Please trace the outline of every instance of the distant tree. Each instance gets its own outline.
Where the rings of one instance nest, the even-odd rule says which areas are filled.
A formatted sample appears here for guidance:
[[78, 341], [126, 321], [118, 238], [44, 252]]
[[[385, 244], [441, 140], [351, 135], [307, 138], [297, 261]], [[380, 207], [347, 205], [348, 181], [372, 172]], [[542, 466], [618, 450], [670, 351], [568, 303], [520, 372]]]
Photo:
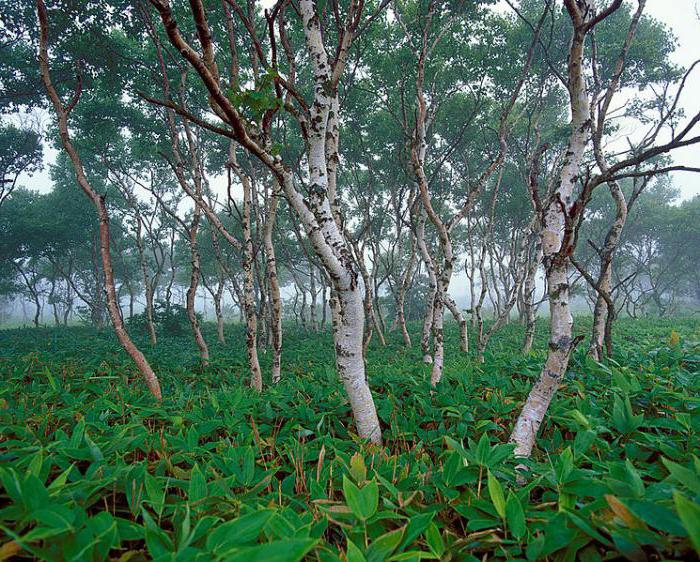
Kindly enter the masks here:
[[18, 127], [8, 123], [0, 123], [0, 209], [16, 187], [19, 178], [22, 173], [30, 174], [39, 170], [42, 166], [43, 150], [40, 135], [31, 129]]

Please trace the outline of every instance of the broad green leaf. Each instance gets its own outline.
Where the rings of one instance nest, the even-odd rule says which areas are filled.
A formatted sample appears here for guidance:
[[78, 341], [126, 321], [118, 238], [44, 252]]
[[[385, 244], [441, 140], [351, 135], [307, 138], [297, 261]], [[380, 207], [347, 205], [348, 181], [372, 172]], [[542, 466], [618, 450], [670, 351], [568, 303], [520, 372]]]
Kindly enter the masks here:
[[259, 510], [224, 523], [219, 525], [210, 532], [207, 538], [207, 550], [218, 552], [223, 552], [232, 548], [246, 545], [257, 540], [265, 525], [277, 513], [273, 510]]
[[438, 527], [433, 521], [428, 526], [424, 534], [426, 542], [432, 553], [438, 557], [442, 557], [445, 551], [445, 545]]
[[674, 491], [673, 495], [675, 507], [683, 525], [688, 532], [691, 541], [697, 553], [700, 555], [700, 505], [690, 500], [678, 491]]
[[360, 489], [349, 479], [344, 474], [343, 479], [343, 489], [346, 502], [355, 516], [365, 522], [377, 512], [379, 495], [378, 492], [378, 486], [375, 480], [369, 481]]
[[506, 502], [505, 511], [505, 518], [509, 530], [515, 538], [522, 538], [526, 532], [526, 523], [524, 511], [521, 503], [517, 496], [510, 491]]
[[162, 514], [165, 502], [165, 490], [157, 478], [146, 472], [145, 479], [145, 486], [147, 498], [156, 514], [160, 518]]
[[366, 552], [366, 556], [367, 562], [384, 562], [396, 549], [402, 540], [405, 529], [405, 527], [404, 527], [388, 532], [381, 536], [373, 539]]
[[196, 503], [207, 497], [207, 486], [206, 479], [198, 464], [195, 464], [191, 472], [188, 495], [189, 502], [192, 504]]
[[243, 548], [224, 557], [223, 562], [297, 562], [303, 559], [306, 554], [314, 547], [317, 541], [310, 539], [292, 539], [288, 540], [278, 541], [257, 546]]
[[700, 476], [699, 476], [689, 469], [664, 457], [661, 459], [663, 463], [669, 471], [672, 477], [681, 484], [685, 486], [694, 493], [700, 494]]
[[175, 550], [171, 539], [165, 531], [159, 527], [145, 509], [142, 509], [142, 515], [144, 523], [146, 544], [149, 552], [154, 559], [167, 556]]
[[347, 551], [346, 555], [347, 559], [347, 562], [367, 562], [365, 557], [361, 550], [349, 539], [347, 539]]
[[350, 465], [350, 472], [353, 478], [358, 485], [362, 485], [366, 481], [367, 473], [367, 469], [365, 463], [364, 458], [358, 450], [351, 458]]
[[497, 512], [502, 519], [504, 519], [506, 514], [506, 503], [502, 486], [496, 477], [488, 469], [487, 476], [487, 486], [491, 500]]

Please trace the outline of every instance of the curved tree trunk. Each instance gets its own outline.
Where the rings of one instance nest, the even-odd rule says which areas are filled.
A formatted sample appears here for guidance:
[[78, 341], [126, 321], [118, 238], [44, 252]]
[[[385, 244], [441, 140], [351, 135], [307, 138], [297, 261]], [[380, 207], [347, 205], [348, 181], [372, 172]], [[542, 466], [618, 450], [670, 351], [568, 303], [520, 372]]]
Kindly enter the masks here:
[[469, 342], [468, 337], [467, 322], [453, 299], [448, 295], [446, 298], [445, 304], [450, 311], [454, 319], [458, 324], [460, 331], [460, 351], [466, 354], [469, 350]]
[[158, 379], [145, 357], [132, 341], [122, 322], [116, 295], [110, 248], [109, 217], [103, 196], [99, 195], [91, 186], [84, 172], [81, 160], [70, 139], [67, 119], [69, 111], [78, 99], [80, 90], [77, 91], [74, 100], [68, 108], [64, 107], [51, 81], [48, 63], [48, 21], [46, 9], [43, 0], [37, 0], [37, 10], [41, 29], [40, 41], [39, 66], [42, 80], [50, 98], [56, 114], [61, 142], [73, 165], [78, 184], [94, 205], [99, 222], [100, 247], [104, 276], [108, 310], [117, 336], [121, 344], [130, 356], [144, 379], [149, 389], [156, 399], [160, 400], [162, 396]]
[[186, 308], [196, 344], [199, 350], [200, 359], [202, 367], [207, 367], [209, 363], [209, 352], [208, 347], [201, 331], [201, 328], [196, 314], [195, 303], [201, 270], [200, 256], [198, 248], [197, 236], [201, 215], [201, 208], [195, 203], [194, 216], [189, 228], [189, 240], [191, 260], [191, 268], [190, 283], [186, 295]]

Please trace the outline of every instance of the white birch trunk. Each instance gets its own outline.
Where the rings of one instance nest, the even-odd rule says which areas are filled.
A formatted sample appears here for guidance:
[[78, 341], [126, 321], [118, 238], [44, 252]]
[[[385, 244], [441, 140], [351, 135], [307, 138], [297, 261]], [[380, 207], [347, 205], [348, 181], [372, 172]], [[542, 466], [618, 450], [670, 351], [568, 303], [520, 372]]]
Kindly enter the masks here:
[[[511, 439], [516, 445], [515, 456], [529, 457], [533, 449], [538, 431], [550, 404], [567, 369], [571, 352], [575, 344], [573, 337], [573, 320], [569, 306], [570, 289], [568, 276], [570, 243], [566, 220], [572, 204], [573, 191], [580, 173], [580, 167], [589, 138], [591, 123], [588, 98], [583, 70], [584, 44], [587, 30], [585, 22], [586, 15], [571, 15], [581, 20], [574, 22], [574, 31], [570, 47], [568, 66], [568, 86], [572, 116], [571, 129], [567, 151], [556, 190], [550, 200], [545, 212], [542, 235], [543, 259], [547, 278], [550, 312], [550, 335], [548, 356], [538, 381], [531, 390], [513, 429]], [[593, 14], [592, 7], [588, 5], [589, 0], [584, 0], [585, 14]], [[578, 11], [580, 7], [568, 4], [570, 11]]]

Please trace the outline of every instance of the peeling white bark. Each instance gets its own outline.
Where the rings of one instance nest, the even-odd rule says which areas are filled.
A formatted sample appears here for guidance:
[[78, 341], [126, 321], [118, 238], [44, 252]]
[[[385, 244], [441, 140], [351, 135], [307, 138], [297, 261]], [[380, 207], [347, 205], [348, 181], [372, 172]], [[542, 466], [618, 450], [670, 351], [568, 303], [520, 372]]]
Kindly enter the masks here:
[[587, 20], [594, 12], [591, 0], [568, 0], [566, 4], [572, 20], [574, 29], [570, 47], [568, 65], [568, 87], [572, 117], [570, 137], [557, 188], [550, 199], [545, 211], [542, 228], [543, 261], [547, 278], [550, 312], [550, 336], [548, 357], [538, 380], [530, 392], [513, 429], [511, 439], [516, 445], [515, 456], [529, 457], [532, 451], [538, 431], [550, 404], [567, 369], [571, 352], [575, 344], [573, 337], [573, 320], [569, 306], [570, 289], [568, 275], [570, 248], [570, 230], [568, 226], [568, 217], [571, 210], [574, 187], [579, 177], [580, 167], [589, 138], [591, 127], [589, 102], [583, 70], [585, 37], [588, 31]]

